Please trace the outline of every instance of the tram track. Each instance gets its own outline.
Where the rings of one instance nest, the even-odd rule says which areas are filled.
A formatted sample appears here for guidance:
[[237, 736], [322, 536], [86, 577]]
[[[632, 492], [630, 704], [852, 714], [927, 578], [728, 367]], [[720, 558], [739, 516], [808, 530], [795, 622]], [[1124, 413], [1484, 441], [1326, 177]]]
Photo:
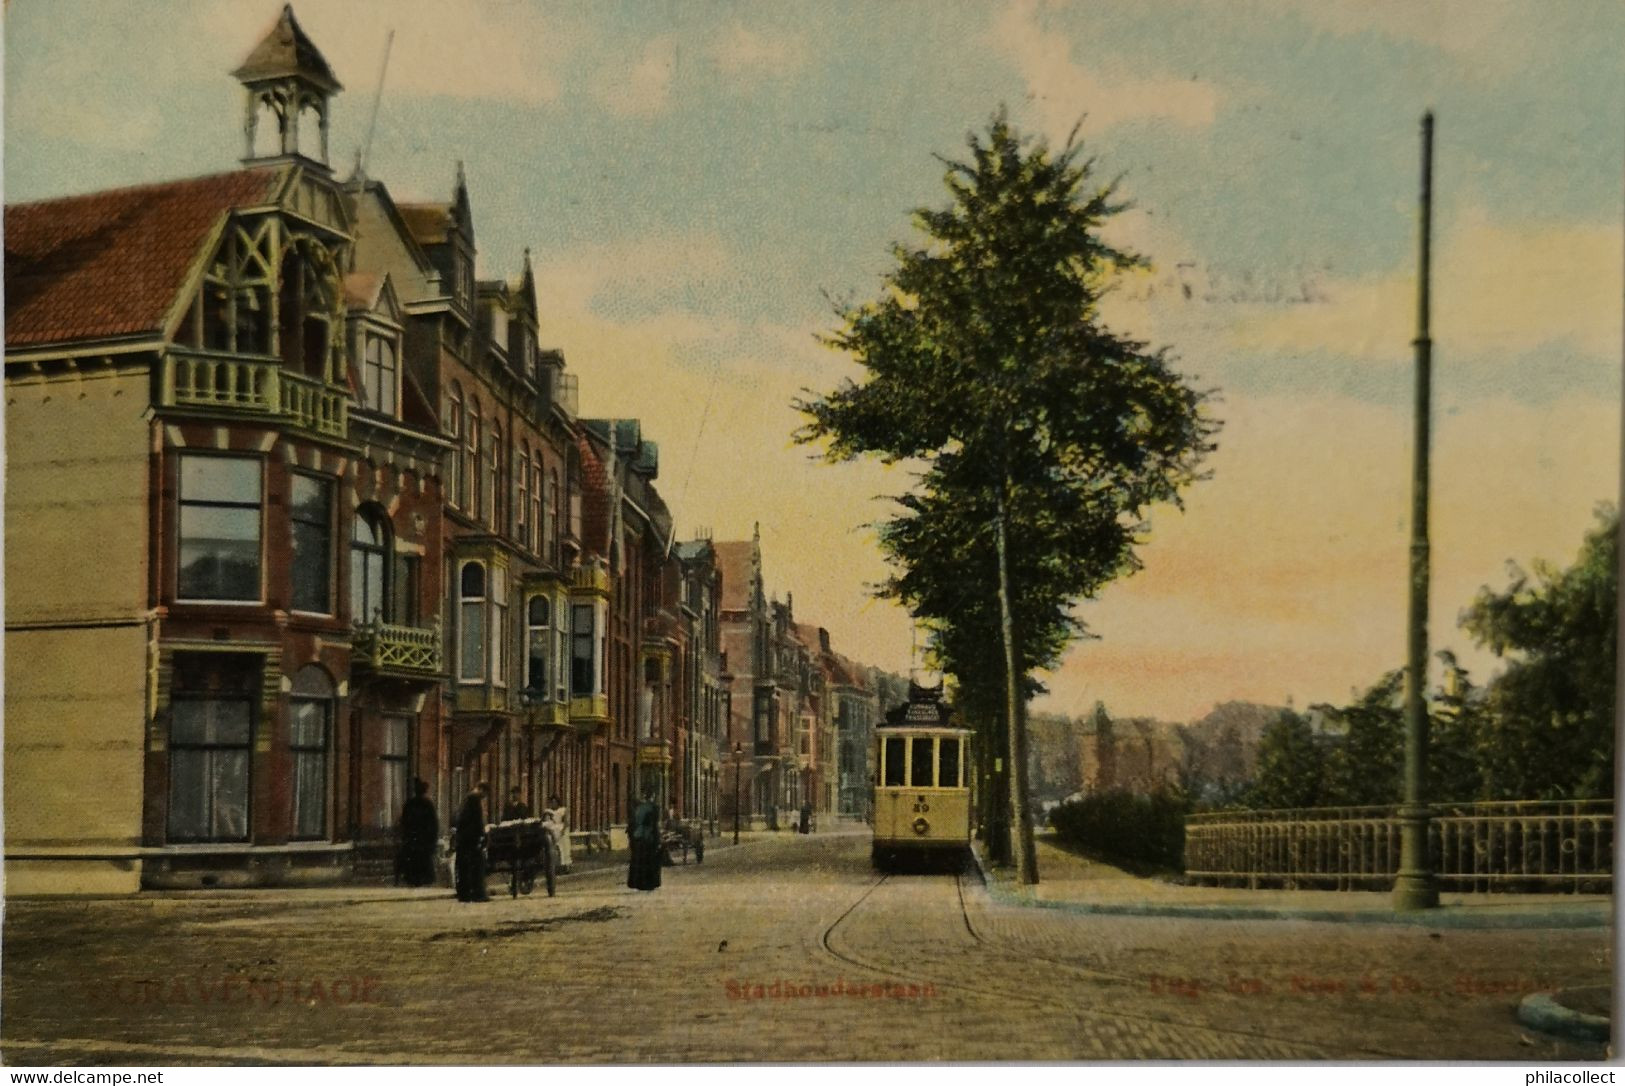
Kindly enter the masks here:
[[872, 880], [822, 932], [819, 941], [823, 951], [844, 964], [894, 982], [916, 985], [927, 982], [939, 989], [1053, 1013], [1059, 1010], [1072, 1018], [1082, 1036], [1093, 1036], [1105, 1022], [1140, 1037], [1150, 1035], [1167, 1043], [1174, 1055], [1202, 1059], [1254, 1059], [1399, 1058], [1401, 1054], [1360, 1047], [1331, 1054], [1318, 1045], [1261, 1031], [1224, 1026], [1163, 1014], [1138, 1013], [1124, 1009], [1077, 1008], [1053, 991], [1034, 992], [993, 971], [1010, 963], [1040, 964], [1063, 973], [1081, 985], [1140, 987], [1143, 977], [1092, 968], [1063, 958], [1013, 946], [978, 929], [966, 896], [964, 874], [953, 875], [957, 919], [970, 943], [986, 957], [974, 983], [951, 978], [916, 956], [904, 970], [891, 962], [873, 959], [855, 950], [841, 932], [851, 932], [884, 885], [903, 885], [886, 873]]

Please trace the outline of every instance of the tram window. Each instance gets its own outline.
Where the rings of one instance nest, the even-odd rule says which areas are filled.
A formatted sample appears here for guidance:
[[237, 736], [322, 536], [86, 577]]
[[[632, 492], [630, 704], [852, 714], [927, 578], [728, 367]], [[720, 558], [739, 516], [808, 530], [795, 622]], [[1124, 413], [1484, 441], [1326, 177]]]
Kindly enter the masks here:
[[885, 742], [883, 779], [886, 787], [902, 787], [905, 782], [905, 752], [904, 739], [900, 737], [888, 737]]
[[929, 787], [933, 785], [932, 745], [933, 741], [931, 737], [914, 737], [913, 742], [910, 781], [911, 787]]
[[945, 788], [956, 788], [961, 786], [960, 778], [960, 743], [958, 739], [944, 737], [939, 740], [939, 753], [938, 786]]

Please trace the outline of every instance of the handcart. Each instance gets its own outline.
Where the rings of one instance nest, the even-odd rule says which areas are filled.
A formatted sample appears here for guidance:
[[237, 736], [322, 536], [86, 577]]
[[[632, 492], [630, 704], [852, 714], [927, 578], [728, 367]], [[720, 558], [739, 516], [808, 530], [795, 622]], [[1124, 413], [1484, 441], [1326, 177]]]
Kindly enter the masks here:
[[556, 892], [557, 854], [551, 834], [540, 819], [525, 819], [496, 823], [487, 828], [487, 860], [492, 872], [506, 868], [509, 874], [511, 895], [516, 898], [520, 893], [531, 894], [538, 873], [543, 875], [548, 895], [553, 897]]

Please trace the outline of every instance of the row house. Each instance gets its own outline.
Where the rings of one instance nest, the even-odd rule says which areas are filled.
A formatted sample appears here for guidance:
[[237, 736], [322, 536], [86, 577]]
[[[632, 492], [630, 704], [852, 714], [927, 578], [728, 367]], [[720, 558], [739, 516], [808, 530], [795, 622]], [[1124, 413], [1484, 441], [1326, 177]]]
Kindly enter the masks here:
[[572, 828], [603, 839], [625, 821], [634, 790], [650, 786], [689, 818], [717, 812], [726, 683], [720, 657], [722, 568], [709, 544], [680, 550], [654, 484], [658, 457], [633, 420], [579, 420], [575, 380], [558, 352], [544, 349], [529, 255], [513, 279], [477, 279], [473, 209], [460, 167], [446, 203], [402, 203], [361, 171], [341, 182], [328, 164], [328, 111], [341, 85], [287, 8], [235, 74], [245, 91], [243, 166], [225, 174], [7, 207], [5, 224], [7, 445], [5, 810], [6, 874], [15, 893], [309, 882], [388, 872], [395, 821], [414, 778], [427, 780], [444, 815], [480, 780], [502, 799], [515, 787], [532, 808], [556, 796], [570, 808]]
[[412, 776], [435, 776], [441, 759], [439, 602], [443, 441], [430, 399], [399, 372], [410, 314], [390, 276], [355, 275], [356, 214], [327, 162], [328, 107], [339, 81], [288, 14], [234, 73], [245, 89], [244, 166], [226, 174], [8, 207], [5, 224], [8, 505], [6, 548], [6, 871], [12, 893], [238, 884], [346, 878], [373, 843], [386, 842]]
[[804, 804], [818, 814], [866, 817], [871, 780], [873, 728], [880, 711], [871, 671], [834, 652], [827, 629], [795, 620], [792, 594], [781, 602], [768, 596], [764, 578], [759, 528], [749, 541], [714, 542], [722, 585], [720, 604], [722, 658], [726, 668], [724, 714], [727, 722], [719, 752], [733, 775], [734, 790], [722, 789], [724, 818], [733, 818], [737, 806], [741, 821], [771, 827], [792, 821]]

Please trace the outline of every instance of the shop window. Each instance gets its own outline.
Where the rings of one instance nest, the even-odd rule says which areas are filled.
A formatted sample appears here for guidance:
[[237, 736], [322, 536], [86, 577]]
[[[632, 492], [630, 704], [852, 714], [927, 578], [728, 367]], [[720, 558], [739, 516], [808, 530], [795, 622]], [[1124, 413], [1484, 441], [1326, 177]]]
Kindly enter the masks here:
[[331, 588], [333, 543], [332, 534], [333, 481], [326, 478], [297, 473], [292, 476], [290, 505], [292, 522], [291, 605], [292, 610], [323, 614], [332, 614]]
[[261, 534], [262, 462], [257, 458], [181, 454], [179, 459], [177, 596], [181, 599], [223, 601], [258, 601], [261, 597]]

